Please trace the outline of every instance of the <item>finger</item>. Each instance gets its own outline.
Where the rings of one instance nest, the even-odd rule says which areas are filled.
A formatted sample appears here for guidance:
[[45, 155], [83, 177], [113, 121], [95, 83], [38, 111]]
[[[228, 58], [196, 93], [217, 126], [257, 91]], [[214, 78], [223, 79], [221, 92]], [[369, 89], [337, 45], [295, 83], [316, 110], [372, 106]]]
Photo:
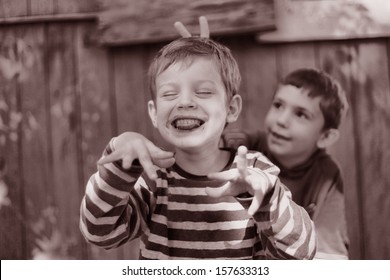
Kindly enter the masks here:
[[238, 155], [237, 160], [237, 167], [240, 177], [243, 179], [248, 175], [247, 170], [247, 148], [244, 146], [240, 146], [237, 151]]
[[249, 208], [248, 209], [248, 214], [252, 216], [257, 212], [261, 205], [263, 198], [259, 196], [255, 195], [253, 198], [252, 202]]
[[183, 38], [187, 38], [192, 36], [191, 34], [186, 28], [180, 21], [178, 21], [174, 23], [174, 26], [177, 31]]
[[122, 168], [125, 169], [130, 169], [134, 160], [134, 158], [129, 156], [125, 156], [124, 158], [123, 156], [122, 163]]
[[253, 195], [253, 199], [251, 204], [248, 210], [248, 214], [251, 215], [258, 211], [264, 198], [265, 190], [265, 189], [267, 182], [263, 180], [267, 178], [259, 178], [258, 174], [254, 175], [251, 175], [246, 178], [247, 183], [251, 186], [251, 190], [249, 192]]
[[208, 178], [213, 180], [222, 181], [235, 181], [238, 177], [238, 175], [237, 170], [233, 169], [229, 170], [220, 172], [211, 173], [207, 175]]
[[148, 177], [153, 180], [157, 179], [156, 169], [152, 161], [152, 159], [150, 155], [148, 150], [145, 148], [141, 148], [141, 146], [137, 152], [138, 154], [138, 159]]
[[103, 157], [98, 160], [97, 164], [102, 165], [108, 163], [114, 162], [122, 159], [123, 155], [122, 151], [116, 150], [109, 154]]
[[167, 168], [172, 166], [175, 162], [175, 158], [173, 156], [172, 158], [164, 159], [153, 159], [154, 164], [162, 168]]
[[153, 159], [160, 160], [172, 158], [174, 157], [174, 152], [168, 151], [166, 151], [156, 146], [150, 141], [146, 142], [147, 147]]
[[206, 17], [205, 16], [201, 16], [199, 17], [200, 33], [200, 37], [207, 38], [211, 37], [210, 36], [210, 34], [208, 22]]
[[220, 187], [216, 188], [207, 187], [205, 191], [209, 196], [217, 198], [219, 197], [226, 196], [230, 196], [234, 195], [232, 191], [233, 191], [232, 184], [229, 182]]

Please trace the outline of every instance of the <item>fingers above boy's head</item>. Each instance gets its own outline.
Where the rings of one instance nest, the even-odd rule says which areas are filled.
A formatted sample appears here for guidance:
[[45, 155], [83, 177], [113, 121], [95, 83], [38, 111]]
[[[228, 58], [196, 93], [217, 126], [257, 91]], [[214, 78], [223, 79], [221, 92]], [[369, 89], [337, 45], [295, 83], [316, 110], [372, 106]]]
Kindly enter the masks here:
[[199, 17], [200, 33], [200, 37], [207, 38], [211, 37], [210, 36], [210, 32], [208, 22], [206, 17], [205, 16], [201, 16]]
[[187, 38], [192, 36], [191, 34], [186, 28], [183, 24], [182, 22], [178, 21], [174, 23], [174, 26], [177, 31], [181, 37], [182, 36], [183, 38]]
[[[208, 22], [206, 17], [204, 16], [200, 16], [199, 19], [200, 34], [199, 36], [203, 38], [209, 38], [210, 36], [210, 32]], [[184, 38], [192, 37], [192, 35], [183, 24], [182, 22], [178, 21], [174, 23], [174, 26], [177, 31], [181, 37], [182, 36]]]

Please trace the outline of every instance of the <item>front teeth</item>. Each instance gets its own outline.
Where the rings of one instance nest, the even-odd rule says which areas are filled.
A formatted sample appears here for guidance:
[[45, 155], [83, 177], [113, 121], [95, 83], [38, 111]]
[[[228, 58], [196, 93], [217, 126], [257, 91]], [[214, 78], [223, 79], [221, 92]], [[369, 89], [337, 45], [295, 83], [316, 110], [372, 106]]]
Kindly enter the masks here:
[[202, 123], [201, 122], [200, 120], [196, 119], [176, 119], [178, 120], [174, 121], [173, 125], [175, 128], [184, 130], [188, 130], [200, 127]]

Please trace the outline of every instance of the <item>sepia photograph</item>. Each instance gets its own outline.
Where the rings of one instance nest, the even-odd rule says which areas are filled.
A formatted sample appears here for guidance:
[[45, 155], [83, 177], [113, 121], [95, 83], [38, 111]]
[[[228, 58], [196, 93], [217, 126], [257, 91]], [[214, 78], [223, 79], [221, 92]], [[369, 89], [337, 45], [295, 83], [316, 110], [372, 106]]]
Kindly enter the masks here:
[[[390, 58], [390, 0], [27, 0], [0, 0], [0, 260], [390, 260]], [[254, 273], [258, 276], [266, 273], [263, 267]]]

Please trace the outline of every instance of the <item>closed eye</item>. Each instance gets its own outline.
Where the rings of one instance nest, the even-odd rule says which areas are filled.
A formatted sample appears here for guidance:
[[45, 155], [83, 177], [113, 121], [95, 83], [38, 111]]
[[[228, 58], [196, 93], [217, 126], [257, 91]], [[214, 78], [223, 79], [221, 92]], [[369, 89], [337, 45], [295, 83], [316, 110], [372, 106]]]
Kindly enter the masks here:
[[212, 91], [204, 90], [199, 90], [201, 91], [197, 91], [196, 94], [201, 97], [207, 97], [213, 94], [213, 93]]

